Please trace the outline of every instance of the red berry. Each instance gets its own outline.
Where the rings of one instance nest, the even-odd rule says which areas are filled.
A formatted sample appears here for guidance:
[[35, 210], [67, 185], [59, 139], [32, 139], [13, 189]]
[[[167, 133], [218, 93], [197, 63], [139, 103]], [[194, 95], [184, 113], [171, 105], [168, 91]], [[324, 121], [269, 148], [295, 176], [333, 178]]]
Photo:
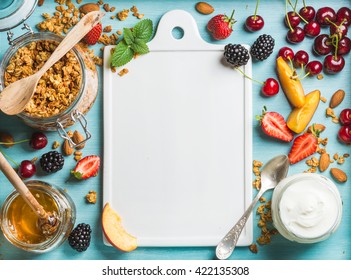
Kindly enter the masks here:
[[320, 25], [325, 26], [330, 25], [330, 22], [335, 22], [336, 20], [336, 12], [330, 7], [323, 7], [319, 9], [318, 10], [316, 14], [316, 20]]
[[348, 29], [349, 28], [345, 25], [339, 22], [334, 23], [336, 24], [331, 24], [330, 27], [330, 35], [332, 35], [337, 34], [340, 39], [347, 35]]
[[351, 23], [351, 10], [347, 7], [343, 7], [339, 9], [337, 13], [337, 21], [340, 22], [344, 22], [345, 25], [349, 26]]
[[[292, 11], [291, 11], [287, 13], [285, 17], [285, 22], [286, 26], [290, 28], [291, 25], [293, 29], [299, 25], [301, 21], [301, 20], [297, 13]], [[289, 27], [289, 22], [290, 24], [290, 26]]]
[[91, 155], [85, 157], [78, 161], [78, 162], [75, 167], [71, 172], [77, 179], [81, 180], [85, 180], [89, 178], [97, 175], [99, 170], [100, 164], [100, 157], [95, 155]]
[[294, 53], [292, 49], [288, 47], [282, 47], [279, 51], [278, 56], [280, 56], [285, 60], [293, 59], [294, 55]]
[[48, 140], [45, 134], [41, 132], [36, 132], [34, 133], [33, 133], [29, 143], [32, 148], [38, 150], [43, 148], [47, 145], [48, 141]]
[[347, 108], [348, 109], [344, 109], [340, 112], [339, 119], [340, 123], [343, 125], [350, 125], [351, 123], [351, 109]]
[[351, 144], [351, 126], [347, 125], [345, 125], [341, 127], [338, 132], [338, 139], [343, 143], [347, 144]]
[[309, 22], [310, 21], [313, 19], [314, 19], [316, 13], [314, 8], [311, 6], [305, 6], [307, 7], [302, 7], [299, 12], [299, 13], [305, 20]]
[[99, 23], [93, 27], [92, 30], [91, 30], [85, 35], [84, 40], [88, 45], [95, 45], [98, 41], [102, 33], [102, 27], [101, 23]]
[[329, 55], [325, 57], [323, 65], [326, 73], [333, 74], [335, 74], [339, 72], [343, 69], [345, 65], [345, 61], [343, 57], [344, 56], [339, 56]]
[[309, 73], [309, 75], [314, 76], [319, 74], [323, 70], [323, 66], [321, 62], [317, 61], [312, 61], [307, 64], [305, 69], [306, 73]]
[[330, 37], [326, 34], [321, 34], [316, 37], [314, 41], [313, 48], [314, 52], [318, 55], [325, 55], [329, 53], [333, 50], [333, 46]]
[[262, 17], [258, 15], [252, 15], [247, 18], [245, 22], [245, 26], [247, 29], [248, 30], [252, 32], [257, 31], [263, 28], [264, 24], [264, 21]]
[[279, 139], [283, 141], [288, 142], [292, 141], [293, 137], [293, 133], [291, 131], [288, 127], [283, 117], [283, 116], [276, 112], [266, 112], [264, 109], [263, 114], [263, 115], [259, 117], [259, 118], [263, 132], [269, 136]]
[[338, 43], [337, 55], [344, 55], [348, 54], [351, 50], [351, 40], [347, 37], [343, 37], [345, 38], [340, 39]]
[[22, 178], [29, 178], [33, 176], [36, 172], [36, 168], [32, 161], [27, 160], [23, 160], [25, 161], [22, 161], [19, 167], [18, 172], [19, 176]]
[[294, 65], [296, 67], [301, 67], [307, 64], [309, 60], [309, 56], [307, 52], [302, 50], [299, 50], [295, 55], [293, 59]]
[[272, 78], [268, 78], [265, 82], [262, 88], [262, 93], [266, 96], [268, 97], [276, 95], [279, 91], [279, 84], [276, 80]]
[[313, 37], [315, 37], [320, 34], [321, 29], [319, 24], [316, 21], [312, 20], [304, 26], [304, 30], [306, 34], [306, 36]]
[[208, 32], [209, 31], [212, 35], [212, 37], [216, 40], [222, 40], [228, 38], [231, 34], [233, 30], [232, 27], [236, 21], [235, 21], [233, 17], [234, 13], [234, 10], [230, 18], [223, 14], [221, 14], [217, 15], [210, 19], [207, 25]]
[[303, 29], [300, 27], [295, 27], [295, 29], [293, 30], [289, 30], [287, 34], [287, 40], [291, 43], [296, 44], [294, 43], [299, 43], [303, 41], [305, 37], [305, 33]]

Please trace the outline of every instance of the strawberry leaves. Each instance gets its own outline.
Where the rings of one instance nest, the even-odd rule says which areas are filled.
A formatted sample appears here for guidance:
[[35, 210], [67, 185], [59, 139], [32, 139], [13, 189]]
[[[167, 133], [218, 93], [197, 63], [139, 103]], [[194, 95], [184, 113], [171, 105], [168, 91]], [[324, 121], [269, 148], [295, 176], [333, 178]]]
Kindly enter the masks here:
[[124, 38], [117, 45], [112, 55], [112, 59], [111, 64], [114, 67], [119, 67], [124, 65], [131, 61], [135, 54], [145, 54], [149, 52], [149, 47], [148, 49], [147, 43], [150, 39], [152, 35], [153, 31], [153, 22], [149, 19], [144, 19], [135, 25], [132, 29], [124, 28]]

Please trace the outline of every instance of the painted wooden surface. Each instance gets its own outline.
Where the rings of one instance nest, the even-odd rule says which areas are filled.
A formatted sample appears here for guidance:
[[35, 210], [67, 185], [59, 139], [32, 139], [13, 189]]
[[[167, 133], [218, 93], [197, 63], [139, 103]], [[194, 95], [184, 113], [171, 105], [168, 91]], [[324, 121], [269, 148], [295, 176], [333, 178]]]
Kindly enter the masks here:
[[[101, 227], [102, 191], [102, 176], [100, 175], [85, 182], [67, 181], [69, 170], [75, 166], [74, 158], [68, 158], [62, 172], [51, 175], [38, 174], [35, 178], [46, 181], [66, 189], [77, 205], [77, 223], [84, 222], [89, 223], [93, 229], [92, 243], [85, 253], [74, 252], [67, 242], [57, 250], [46, 254], [36, 255], [21, 251], [8, 243], [0, 233], [0, 259], [97, 259], [186, 259], [214, 259], [214, 247], [150, 248], [139, 248], [129, 253], [124, 253], [103, 244]], [[343, 201], [343, 217], [340, 227], [336, 233], [326, 241], [316, 244], [304, 245], [291, 242], [278, 235], [272, 237], [271, 245], [259, 246], [259, 252], [254, 254], [246, 247], [237, 248], [230, 259], [351, 259], [351, 226], [351, 205], [350, 182], [338, 185]], [[276, 39], [276, 46], [273, 55], [263, 62], [253, 62], [253, 75], [255, 79], [263, 81], [267, 78], [276, 76], [274, 70], [276, 55], [280, 47], [288, 45], [285, 39], [287, 29], [283, 23], [285, 8], [285, 0], [261, 1], [259, 12], [265, 19], [265, 27], [257, 33], [247, 33], [242, 26], [246, 17], [253, 13], [256, 1], [224, 1], [210, 1], [217, 13], [230, 13], [234, 8], [237, 21], [231, 36], [220, 43], [243, 43], [251, 45], [259, 35], [265, 33], [270, 34]], [[183, 9], [191, 13], [197, 21], [201, 35], [208, 42], [215, 43], [206, 30], [206, 24], [211, 17], [197, 13], [194, 8], [196, 1], [135, 1], [109, 0], [110, 6], [116, 6], [116, 12], [136, 5], [140, 13], [144, 13], [146, 18], [151, 18], [155, 27], [163, 13], [173, 9]], [[318, 88], [328, 100], [338, 88], [346, 90], [346, 97], [342, 105], [335, 109], [337, 115], [343, 108], [351, 107], [350, 97], [351, 89], [349, 82], [351, 73], [350, 56], [346, 56], [346, 65], [342, 73], [332, 76], [325, 75], [323, 80], [308, 78], [302, 80], [306, 93]], [[257, 122], [253, 120], [253, 158], [265, 162], [275, 155], [288, 153], [291, 144], [282, 143], [268, 138], [262, 134]], [[84, 155], [93, 154], [102, 155], [103, 150], [102, 141], [102, 85], [100, 82], [99, 97], [87, 117], [93, 137], [84, 150]], [[264, 98], [260, 93], [260, 84], [253, 83], [253, 115], [259, 115], [264, 105], [271, 111], [277, 111], [287, 118], [290, 111], [290, 107], [282, 91], [276, 97]], [[312, 121], [326, 123], [327, 129], [322, 137], [329, 137], [327, 149], [330, 154], [339, 153], [339, 154], [350, 153], [350, 147], [338, 143], [336, 136], [339, 127], [324, 116], [328, 104], [321, 103]], [[5, 152], [18, 162], [40, 156], [45, 152], [49, 151], [54, 140], [60, 140], [55, 132], [48, 133], [49, 144], [43, 151], [33, 151], [25, 144], [20, 144], [10, 149]], [[0, 130], [10, 132], [17, 140], [29, 138], [33, 130], [23, 124], [15, 117], [10, 117], [0, 114]], [[56, 5], [53, 0], [46, 0], [44, 6], [37, 8], [27, 23], [35, 29], [35, 24], [42, 20], [41, 14], [44, 12], [53, 13]], [[114, 31], [133, 26], [138, 20], [130, 14], [126, 21], [111, 20], [107, 15], [103, 21], [103, 25], [112, 25]], [[13, 188], [1, 173], [0, 178], [0, 206]], [[94, 205], [85, 203], [84, 196], [90, 189], [98, 192], [98, 203]], [[305, 49], [311, 53], [312, 39], [307, 38], [299, 45], [289, 45], [294, 51]], [[302, 172], [308, 168], [303, 161], [290, 168], [289, 174]], [[8, 47], [5, 32], [0, 37], [0, 59]], [[336, 9], [345, 6], [350, 6], [350, 1], [341, 0], [327, 2]], [[260, 235], [260, 230], [257, 226], [258, 216], [254, 214], [254, 240]], [[326, 2], [311, 0], [306, 2], [316, 8], [326, 5]], [[340, 167], [350, 175], [350, 158]], [[100, 54], [100, 45], [94, 47], [95, 53]], [[314, 59], [323, 59], [310, 55]], [[324, 28], [322, 32], [328, 32]], [[270, 197], [269, 192], [266, 197]]]

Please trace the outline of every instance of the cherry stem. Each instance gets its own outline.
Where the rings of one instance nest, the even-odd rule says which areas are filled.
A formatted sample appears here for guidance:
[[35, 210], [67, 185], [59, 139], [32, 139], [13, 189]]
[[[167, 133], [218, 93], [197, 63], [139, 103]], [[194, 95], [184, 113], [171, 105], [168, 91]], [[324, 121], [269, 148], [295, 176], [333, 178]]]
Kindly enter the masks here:
[[306, 5], [305, 0], [303, 0], [303, 4], [305, 9], [306, 9]]
[[288, 15], [288, 2], [291, 3], [290, 0], [286, 0], [285, 13], [286, 19], [290, 30], [293, 32], [294, 30], [291, 25]]
[[[337, 28], [341, 27], [335, 24], [337, 23], [332, 22], [329, 18], [328, 18], [324, 19], [329, 22], [331, 24]], [[342, 23], [341, 22], [341, 24], [342, 24]]]
[[254, 79], [248, 76], [245, 72], [240, 69], [241, 68], [235, 67], [237, 68], [233, 68], [235, 69], [241, 73], [245, 78], [249, 79], [254, 82], [258, 83], [262, 85], [264, 85], [264, 83], [260, 81]]
[[29, 142], [30, 140], [31, 139], [27, 139], [23, 140], [14, 142], [0, 142], [0, 144], [5, 145], [13, 145], [22, 143], [26, 142]]
[[296, 7], [298, 0], [296, 0], [295, 4], [293, 7], [291, 2], [292, 1], [288, 0], [291, 7], [293, 8], [294, 12], [295, 13], [297, 14], [299, 18], [303, 20], [306, 25], [308, 22], [305, 18], [304, 18], [296, 11]]
[[256, 17], [257, 13], [260, 0], [257, 0], [254, 14], [254, 20], [256, 20]]
[[4, 151], [0, 148], [0, 151], [4, 156], [6, 158], [14, 164], [16, 165], [16, 168], [20, 167], [19, 166], [19, 164], [5, 153], [6, 152], [2, 152]]

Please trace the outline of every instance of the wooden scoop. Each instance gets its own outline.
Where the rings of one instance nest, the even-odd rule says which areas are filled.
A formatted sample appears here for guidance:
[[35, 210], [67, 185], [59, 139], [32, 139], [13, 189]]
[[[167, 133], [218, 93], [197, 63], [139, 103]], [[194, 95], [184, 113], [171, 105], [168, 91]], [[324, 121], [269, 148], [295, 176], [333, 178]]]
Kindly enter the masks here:
[[26, 202], [37, 215], [38, 217], [39, 226], [42, 230], [43, 234], [48, 236], [54, 234], [60, 224], [60, 221], [57, 216], [57, 213], [46, 212], [41, 204], [40, 205], [36, 199], [12, 167], [5, 158], [0, 151], [0, 169]]
[[97, 24], [98, 24], [105, 13], [98, 11], [94, 11], [85, 15], [65, 37], [39, 71], [32, 75], [12, 83], [3, 90], [0, 95], [0, 108], [5, 114], [14, 115], [22, 112], [34, 94], [38, 81], [45, 72], [68, 52]]

